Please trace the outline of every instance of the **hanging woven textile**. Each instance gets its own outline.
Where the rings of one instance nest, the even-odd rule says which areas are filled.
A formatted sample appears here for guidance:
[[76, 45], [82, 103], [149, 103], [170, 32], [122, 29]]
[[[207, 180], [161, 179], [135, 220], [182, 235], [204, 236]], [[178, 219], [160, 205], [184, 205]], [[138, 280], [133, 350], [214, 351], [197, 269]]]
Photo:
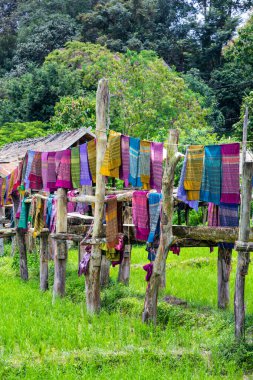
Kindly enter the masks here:
[[48, 154], [47, 173], [47, 189], [48, 187], [49, 191], [53, 191], [57, 189], [56, 186], [56, 166], [55, 157], [56, 153], [54, 152], [49, 152]]
[[41, 155], [41, 162], [42, 180], [42, 187], [44, 191], [48, 191], [47, 183], [48, 181], [48, 152], [42, 152]]
[[211, 146], [206, 146], [205, 149], [204, 168], [203, 166], [202, 180], [200, 192], [200, 200], [202, 201], [211, 202], [217, 205], [221, 204], [220, 203], [221, 191], [221, 147], [213, 145]]
[[219, 206], [218, 206], [213, 203], [209, 203], [208, 206], [208, 226], [215, 227], [219, 226]]
[[30, 185], [29, 176], [31, 171], [33, 159], [35, 155], [36, 152], [32, 151], [28, 151], [27, 163], [26, 168], [25, 176], [24, 180], [25, 184], [25, 190], [30, 189]]
[[38, 235], [39, 236], [43, 229], [45, 224], [44, 223], [44, 200], [40, 198], [37, 198], [36, 203], [35, 210], [34, 225], [34, 229], [33, 236], [35, 239]]
[[107, 247], [109, 248], [113, 248], [117, 245], [118, 241], [118, 231], [117, 210], [117, 200], [116, 195], [111, 195], [110, 197], [109, 195], [106, 204], [106, 235]]
[[96, 182], [96, 140], [94, 139], [87, 143], [88, 159], [90, 172], [92, 177], [92, 180], [95, 184]]
[[71, 150], [71, 175], [73, 188], [78, 189], [80, 186], [80, 153], [79, 146], [75, 147], [74, 146]]
[[18, 227], [16, 228], [26, 231], [28, 228], [28, 219], [30, 207], [31, 204], [29, 203], [25, 203], [26, 198], [25, 197], [22, 201], [21, 207], [20, 218], [18, 223]]
[[114, 131], [110, 131], [109, 134], [108, 142], [100, 172], [101, 175], [112, 177], [119, 178], [119, 169], [121, 165], [121, 134]]
[[34, 156], [32, 164], [30, 173], [28, 178], [29, 180], [30, 189], [35, 190], [41, 190], [43, 186], [42, 179], [42, 169], [41, 152], [36, 152]]
[[142, 185], [140, 177], [139, 156], [140, 158], [140, 139], [136, 138], [130, 137], [129, 142], [130, 161], [130, 165], [129, 182], [133, 187], [141, 187]]
[[150, 228], [150, 232], [147, 240], [149, 244], [150, 243], [154, 242], [155, 234], [157, 230], [159, 220], [160, 220], [162, 194], [158, 193], [149, 193], [148, 197], [149, 209]]
[[80, 145], [80, 185], [91, 186], [92, 186], [92, 180], [90, 172], [88, 160], [87, 143]]
[[186, 170], [184, 182], [184, 187], [187, 192], [187, 200], [199, 200], [201, 184], [203, 167], [204, 150], [204, 146], [190, 146], [188, 149]]
[[125, 187], [128, 187], [129, 185], [129, 181], [130, 165], [129, 140], [129, 136], [121, 135], [121, 162], [122, 162], [120, 170], [120, 179], [125, 181], [124, 182]]
[[140, 144], [140, 176], [144, 191], [145, 190], [149, 190], [150, 188], [150, 163], [151, 147], [151, 143], [147, 141], [141, 141]]
[[240, 143], [234, 143], [232, 144], [225, 144], [221, 146], [222, 168], [221, 203], [240, 204], [240, 190], [239, 173], [240, 151]]
[[151, 142], [151, 172], [150, 185], [152, 189], [156, 189], [159, 192], [161, 192], [162, 186], [163, 166], [163, 143], [157, 142]]
[[68, 149], [62, 152], [62, 153], [58, 171], [56, 167], [57, 175], [56, 188], [61, 188], [72, 189], [71, 172], [71, 153], [70, 149]]
[[[222, 227], [238, 227], [239, 225], [239, 206], [235, 204], [229, 204], [221, 203], [219, 207], [219, 225]], [[218, 245], [223, 248], [228, 249], [233, 249], [234, 245], [234, 243], [219, 243]]]
[[186, 170], [187, 160], [187, 150], [185, 156], [184, 160], [179, 183], [177, 193], [177, 198], [182, 201], [186, 204], [190, 205], [189, 206], [197, 211], [198, 211], [198, 201], [189, 201], [187, 198], [187, 192], [184, 187], [184, 182]]
[[132, 202], [133, 216], [133, 222], [135, 227], [135, 231], [136, 239], [139, 240], [146, 241], [149, 235], [150, 230], [149, 229], [149, 223], [148, 206], [147, 191], [134, 191], [133, 196]]

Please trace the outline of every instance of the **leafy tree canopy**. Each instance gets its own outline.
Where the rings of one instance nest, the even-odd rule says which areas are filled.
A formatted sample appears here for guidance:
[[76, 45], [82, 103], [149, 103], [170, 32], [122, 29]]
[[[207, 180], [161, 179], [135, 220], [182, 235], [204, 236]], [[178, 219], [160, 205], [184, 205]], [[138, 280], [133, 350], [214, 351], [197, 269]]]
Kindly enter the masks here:
[[7, 144], [14, 141], [17, 141], [29, 138], [40, 137], [48, 134], [49, 132], [49, 125], [41, 122], [27, 122], [25, 123], [13, 122], [11, 123], [7, 123], [1, 126], [0, 129], [0, 146], [3, 145]]

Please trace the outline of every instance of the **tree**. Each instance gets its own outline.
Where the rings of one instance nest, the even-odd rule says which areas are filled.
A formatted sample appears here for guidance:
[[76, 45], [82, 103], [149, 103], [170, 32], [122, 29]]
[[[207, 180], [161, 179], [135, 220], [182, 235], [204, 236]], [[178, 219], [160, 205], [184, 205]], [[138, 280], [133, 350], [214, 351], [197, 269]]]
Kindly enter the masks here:
[[23, 123], [14, 122], [10, 123], [7, 123], [1, 126], [0, 129], [0, 146], [3, 145], [10, 143], [14, 141], [17, 141], [29, 138], [39, 137], [47, 135], [49, 133], [50, 129], [49, 125], [41, 122], [30, 122]]

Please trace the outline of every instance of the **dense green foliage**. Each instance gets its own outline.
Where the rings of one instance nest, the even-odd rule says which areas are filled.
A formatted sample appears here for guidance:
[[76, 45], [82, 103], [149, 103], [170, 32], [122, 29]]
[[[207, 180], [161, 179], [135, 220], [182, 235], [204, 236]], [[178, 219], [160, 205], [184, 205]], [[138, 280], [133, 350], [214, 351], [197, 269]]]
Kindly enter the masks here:
[[[233, 304], [231, 295], [231, 310], [226, 312], [217, 310], [217, 250], [210, 255], [209, 248], [183, 249], [179, 257], [169, 253], [167, 268], [167, 283], [166, 290], [160, 294], [158, 305], [158, 326], [154, 328], [141, 322], [141, 316], [146, 285], [142, 266], [146, 261], [146, 251], [141, 247], [134, 247], [129, 288], [116, 284], [117, 268], [112, 269], [112, 278], [110, 286], [102, 291], [102, 304], [103, 310], [99, 316], [87, 316], [85, 306], [84, 279], [77, 276], [77, 251], [70, 250], [67, 268], [66, 297], [52, 304], [53, 263], [50, 263], [49, 279], [50, 283], [50, 291], [43, 294], [39, 290], [39, 257], [31, 253], [28, 257], [30, 280], [26, 284], [16, 277], [18, 257], [13, 259], [9, 257], [0, 258], [0, 353], [0, 379], [84, 379], [166, 379], [171, 378], [179, 380], [198, 379], [238, 379], [246, 378], [253, 371], [252, 320], [253, 305], [252, 300], [252, 267], [249, 268], [246, 297], [246, 344], [237, 345], [233, 340], [234, 328], [232, 310]], [[172, 306], [163, 301], [164, 295], [172, 295], [187, 301], [188, 306]], [[234, 287], [235, 271], [236, 266], [234, 262], [231, 275], [231, 294]]]
[[1, 126], [1, 132], [0, 145], [6, 144], [13, 141], [17, 141], [29, 138], [45, 136], [49, 131], [49, 126], [46, 124], [42, 122], [38, 121], [34, 122], [23, 122], [25, 123], [13, 122], [7, 123]]

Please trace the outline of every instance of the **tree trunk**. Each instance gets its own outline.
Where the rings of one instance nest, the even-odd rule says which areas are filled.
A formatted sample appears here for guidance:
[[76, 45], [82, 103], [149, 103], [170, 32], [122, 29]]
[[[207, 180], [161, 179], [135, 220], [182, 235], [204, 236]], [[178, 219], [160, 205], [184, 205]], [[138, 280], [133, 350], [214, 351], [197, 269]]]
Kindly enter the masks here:
[[230, 294], [229, 289], [229, 282], [231, 269], [232, 249], [224, 249], [220, 247], [218, 249], [218, 308], [225, 309], [229, 307]]
[[43, 292], [44, 291], [48, 290], [48, 234], [42, 234], [40, 238], [40, 288]]
[[129, 285], [130, 272], [131, 258], [131, 245], [127, 244], [129, 245], [125, 245], [125, 247], [123, 259], [119, 267], [118, 280], [118, 282], [122, 283], [125, 285]]
[[[244, 298], [245, 290], [245, 277], [248, 273], [248, 269], [250, 258], [250, 253], [243, 249], [237, 247], [238, 255], [236, 278], [235, 290], [234, 303], [235, 325], [235, 335], [237, 339], [242, 339], [244, 331], [245, 315], [245, 302]], [[243, 167], [242, 187], [241, 196], [241, 210], [240, 217], [239, 238], [239, 242], [247, 243], [249, 239], [250, 229], [250, 209], [252, 188], [253, 162], [244, 162]]]
[[161, 231], [160, 242], [154, 263], [152, 276], [146, 290], [146, 294], [142, 319], [144, 322], [148, 322], [152, 321], [155, 325], [157, 314], [157, 303], [159, 287], [161, 283], [161, 278], [163, 271], [165, 271], [167, 257], [169, 248], [174, 243], [174, 237], [172, 233], [173, 205], [173, 195], [174, 175], [175, 169], [180, 157], [177, 153], [177, 146], [179, 134], [178, 130], [170, 130], [168, 142], [166, 163], [164, 171], [162, 183], [163, 201], [161, 223]]
[[28, 279], [28, 274], [27, 257], [26, 244], [25, 237], [25, 233], [22, 231], [17, 231], [17, 236], [16, 234], [18, 247], [19, 248], [20, 262], [20, 273], [21, 279], [25, 280], [26, 282]]
[[[108, 81], [105, 79], [100, 79], [98, 86], [96, 100], [96, 176], [96, 184], [95, 205], [94, 224], [92, 236], [93, 241], [94, 239], [103, 237], [103, 226], [102, 226], [104, 211], [105, 189], [105, 178], [100, 173], [101, 167], [106, 149], [107, 138], [106, 135], [106, 119], [108, 110], [109, 98], [109, 94]], [[86, 276], [86, 304], [88, 313], [94, 313], [99, 312], [101, 303], [100, 298], [100, 280], [101, 254], [101, 250], [98, 245], [93, 245], [89, 267], [89, 272]]]
[[100, 279], [100, 283], [101, 287], [103, 287], [108, 286], [110, 277], [110, 268], [111, 262], [107, 259], [105, 255], [102, 255], [101, 264]]

